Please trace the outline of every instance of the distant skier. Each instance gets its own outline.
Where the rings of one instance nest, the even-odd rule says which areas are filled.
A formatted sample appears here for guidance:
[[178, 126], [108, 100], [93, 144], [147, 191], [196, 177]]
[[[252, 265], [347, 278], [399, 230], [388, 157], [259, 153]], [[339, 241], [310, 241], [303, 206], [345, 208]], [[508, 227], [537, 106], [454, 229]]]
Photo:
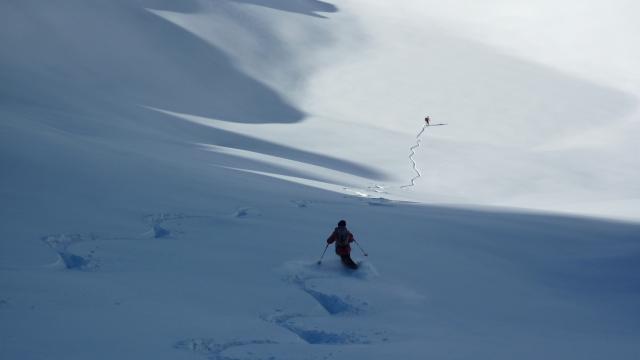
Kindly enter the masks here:
[[428, 116], [424, 119], [427, 126], [431, 125], [430, 124], [430, 117]]
[[327, 245], [336, 242], [335, 249], [336, 254], [340, 256], [343, 264], [348, 267], [352, 269], [357, 269], [358, 265], [351, 259], [350, 254], [351, 250], [350, 243], [354, 241], [353, 235], [346, 227], [346, 220], [340, 220], [337, 227], [335, 228], [333, 232], [327, 240]]

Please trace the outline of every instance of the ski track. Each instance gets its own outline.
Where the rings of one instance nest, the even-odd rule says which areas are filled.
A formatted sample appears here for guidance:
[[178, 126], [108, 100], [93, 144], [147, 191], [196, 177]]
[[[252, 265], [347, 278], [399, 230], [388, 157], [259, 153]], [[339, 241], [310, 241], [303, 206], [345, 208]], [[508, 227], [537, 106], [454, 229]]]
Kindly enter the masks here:
[[81, 255], [71, 253], [69, 249], [72, 245], [82, 242], [91, 241], [96, 242], [99, 238], [93, 234], [54, 234], [41, 237], [41, 240], [54, 251], [58, 254], [59, 260], [64, 267], [69, 270], [94, 271], [98, 270], [100, 267], [99, 261], [94, 257], [95, 249], [89, 251], [89, 253]]
[[[314, 324], [313, 320], [319, 318], [312, 308], [309, 313], [301, 312], [290, 312], [279, 308], [272, 312], [259, 315], [261, 320], [282, 328], [296, 336], [301, 342], [284, 341], [266, 338], [231, 339], [226, 340], [205, 337], [183, 339], [172, 344], [175, 349], [184, 350], [200, 355], [212, 360], [274, 360], [282, 357], [290, 358], [279, 345], [319, 345], [335, 347], [332, 349], [321, 350], [314, 348], [316, 353], [307, 355], [303, 359], [328, 359], [333, 357], [332, 353], [341, 346], [368, 345], [390, 341], [389, 331], [357, 328], [353, 329], [328, 329]], [[325, 310], [328, 317], [342, 317], [344, 321], [354, 323], [355, 317], [365, 314], [370, 304], [347, 294], [337, 294], [317, 289], [311, 282], [315, 280], [341, 279], [346, 275], [358, 281], [366, 281], [368, 278], [378, 276], [371, 265], [361, 268], [366, 273], [357, 273], [341, 269], [341, 264], [334, 262], [330, 270], [324, 270], [314, 263], [298, 262], [285, 263], [287, 270], [282, 280], [296, 287], [310, 296]]]
[[[339, 295], [319, 290], [310, 282], [317, 279], [341, 278], [346, 275], [358, 280], [364, 281], [371, 276], [377, 276], [372, 266], [363, 266], [360, 270], [367, 273], [357, 273], [349, 271], [339, 271], [335, 273], [324, 272], [314, 264], [299, 264], [294, 264], [295, 270], [287, 275], [283, 280], [295, 286], [313, 298], [326, 312], [327, 316], [332, 317], [336, 316], [345, 318], [344, 321], [365, 314], [369, 308], [368, 302], [343, 294]], [[385, 331], [368, 329], [355, 331], [344, 330], [344, 331], [327, 330], [305, 324], [306, 320], [317, 317], [317, 315], [298, 313], [287, 313], [278, 308], [273, 314], [260, 316], [264, 320], [284, 328], [297, 336], [303, 341], [311, 345], [329, 345], [340, 346], [357, 344], [364, 345], [389, 341], [389, 334]]]
[[215, 339], [207, 338], [194, 338], [182, 340], [174, 344], [174, 348], [183, 350], [187, 350], [195, 353], [203, 355], [212, 360], [229, 360], [232, 359], [223, 355], [225, 351], [235, 347], [240, 347], [250, 345], [254, 345], [277, 344], [277, 342], [270, 340], [234, 340], [227, 342], [218, 343]]
[[[104, 234], [98, 235], [91, 233], [71, 233], [49, 234], [43, 236], [39, 239], [58, 255], [58, 261], [65, 269], [78, 271], [93, 272], [100, 270], [101, 266], [100, 260], [95, 255], [100, 242], [105, 241], [157, 239], [177, 239], [184, 234], [183, 225], [184, 220], [199, 219], [214, 219], [210, 216], [200, 215], [191, 215], [180, 213], [161, 212], [144, 216], [142, 220], [149, 226], [149, 230], [141, 234]], [[252, 208], [245, 207], [236, 209], [232, 216], [240, 219], [260, 216], [260, 210]], [[96, 243], [93, 249], [81, 254], [72, 252], [71, 249], [75, 244], [90, 242]]]
[[410, 180], [410, 184], [401, 186], [400, 188], [405, 188], [415, 186], [415, 181], [422, 176], [422, 175], [418, 168], [417, 169], [417, 164], [414, 159], [415, 151], [420, 146], [421, 142], [421, 137], [427, 127], [426, 123], [416, 137], [416, 144], [410, 147], [410, 151], [409, 158], [412, 164], [413, 171], [417, 174]]
[[[184, 233], [183, 222], [190, 219], [209, 218], [209, 216], [162, 212], [144, 216], [142, 220], [149, 226], [149, 230], [141, 234], [125, 236], [86, 234], [54, 234], [41, 237], [41, 241], [58, 254], [65, 269], [94, 272], [100, 270], [100, 261], [94, 255], [94, 249], [87, 254], [72, 253], [70, 249], [73, 245], [85, 242], [94, 242], [118, 240], [135, 240], [168, 238], [177, 239]], [[369, 309], [369, 302], [338, 291], [320, 291], [313, 282], [317, 280], [346, 277], [359, 281], [365, 281], [372, 277], [376, 277], [377, 273], [371, 265], [365, 263], [358, 273], [343, 269], [337, 262], [327, 269], [317, 267], [315, 263], [294, 262], [287, 264], [289, 268], [283, 280], [298, 288], [312, 298], [325, 310], [328, 317], [343, 317], [348, 323], [350, 318], [365, 315]], [[261, 315], [260, 319], [291, 332], [307, 345], [325, 345], [334, 346], [367, 345], [390, 341], [388, 331], [356, 328], [352, 329], [326, 329], [313, 324], [313, 319], [317, 317], [312, 310], [308, 313], [290, 313], [278, 309], [270, 315]], [[282, 350], [274, 346], [283, 344], [275, 339], [264, 338], [230, 339], [202, 338], [184, 338], [172, 344], [175, 349], [190, 351], [212, 360], [237, 360], [241, 359], [270, 360]], [[260, 212], [255, 208], [239, 208], [230, 216], [237, 218], [259, 216]], [[312, 202], [304, 200], [290, 201], [298, 207], [306, 207]], [[264, 347], [265, 352], [263, 357], [252, 352], [255, 346]], [[333, 356], [325, 353], [308, 359], [326, 359]], [[6, 299], [0, 299], [0, 308], [7, 307], [10, 302]]]

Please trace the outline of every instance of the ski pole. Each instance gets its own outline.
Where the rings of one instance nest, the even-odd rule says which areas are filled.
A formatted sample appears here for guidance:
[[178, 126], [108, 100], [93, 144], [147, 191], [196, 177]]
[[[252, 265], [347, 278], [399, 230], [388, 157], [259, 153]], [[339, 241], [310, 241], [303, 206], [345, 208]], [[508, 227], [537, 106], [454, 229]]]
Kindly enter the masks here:
[[329, 245], [328, 243], [325, 247], [320, 259], [321, 260], [318, 260], [317, 264], [320, 265], [324, 256]]
[[368, 257], [368, 255], [363, 249], [357, 241], [357, 240], [354, 239], [354, 241], [363, 254], [364, 256]]

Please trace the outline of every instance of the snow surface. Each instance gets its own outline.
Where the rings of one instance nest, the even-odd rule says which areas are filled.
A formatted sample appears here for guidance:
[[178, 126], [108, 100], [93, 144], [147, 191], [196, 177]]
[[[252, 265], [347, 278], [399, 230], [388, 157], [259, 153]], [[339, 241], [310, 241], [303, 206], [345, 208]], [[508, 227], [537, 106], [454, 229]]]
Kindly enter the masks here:
[[[637, 142], [640, 88], [637, 5], [629, 1], [450, 1], [188, 0], [43, 1], [9, 0], [0, 4], [0, 359], [425, 359], [640, 359], [640, 171]], [[370, 257], [364, 257], [357, 246], [352, 254], [363, 265], [356, 273], [343, 268], [330, 248], [319, 266], [325, 238], [342, 217]], [[447, 125], [423, 129], [423, 116]]]

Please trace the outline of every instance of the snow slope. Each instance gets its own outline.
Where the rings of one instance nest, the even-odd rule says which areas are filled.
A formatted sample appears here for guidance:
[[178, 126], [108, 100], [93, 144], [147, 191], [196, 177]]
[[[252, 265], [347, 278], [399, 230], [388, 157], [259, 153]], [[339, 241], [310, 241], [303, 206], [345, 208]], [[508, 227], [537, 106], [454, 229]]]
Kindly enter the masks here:
[[[0, 357], [4, 359], [115, 358], [198, 359], [286, 359], [491, 358], [634, 359], [639, 356], [640, 228], [637, 223], [491, 207], [495, 205], [638, 218], [638, 168], [633, 130], [637, 130], [637, 76], [624, 78], [602, 59], [594, 67], [566, 68], [571, 59], [523, 52], [517, 32], [501, 38], [490, 20], [478, 26], [468, 18], [510, 7], [496, 0], [481, 9], [460, 1], [440, 6], [434, 2], [275, 0], [193, 1], [143, 0], [92, 2], [69, 0], [54, 2], [10, 0], [0, 3], [0, 229]], [[316, 265], [325, 241], [338, 219], [344, 218], [370, 256], [356, 273], [344, 271], [330, 249], [321, 266]], [[425, 113], [449, 125], [425, 130], [414, 158], [422, 176], [406, 188], [414, 174], [409, 157]], [[475, 35], [479, 29], [495, 35], [485, 42]], [[621, 10], [606, 19], [626, 19], [622, 0]], [[638, 53], [615, 57], [623, 65]], [[354, 257], [365, 261], [355, 246]]]
[[[563, 28], [564, 12], [545, 2], [538, 5], [497, 1], [485, 8], [460, 0], [444, 6], [430, 2], [404, 0], [401, 4], [378, 1], [337, 3], [339, 10], [327, 19], [302, 17], [263, 5], [287, 2], [259, 2], [262, 6], [245, 7], [241, 18], [236, 5], [215, 1], [197, 14], [159, 10], [154, 13], [224, 51], [245, 71], [266, 82], [306, 111], [306, 120], [293, 126], [270, 125], [218, 124], [216, 118], [199, 119], [210, 126], [288, 143], [351, 160], [383, 169], [390, 179], [375, 179], [374, 184], [395, 190], [411, 177], [411, 167], [406, 158], [413, 137], [420, 131], [423, 114], [429, 114], [438, 122], [450, 123], [447, 128], [431, 129], [424, 149], [415, 158], [426, 174], [410, 192], [391, 191], [396, 198], [464, 204], [470, 203], [531, 208], [637, 220], [640, 193], [637, 152], [639, 78], [631, 65], [640, 61], [640, 51], [634, 39], [639, 32], [623, 0], [613, 5], [594, 30], [589, 25], [592, 13], [604, 5], [565, 1], [566, 9], [580, 9]], [[200, 114], [160, 106], [183, 117]], [[521, 31], [503, 31], [515, 23], [523, 25]], [[360, 189], [372, 185], [371, 179], [360, 179]], [[585, 46], [597, 37], [602, 47]], [[306, 2], [322, 11], [322, 2]], [[277, 44], [263, 33], [277, 34]], [[559, 46], [571, 51], [555, 51]], [[590, 63], [577, 62], [576, 56]], [[292, 138], [290, 133], [306, 135]]]

